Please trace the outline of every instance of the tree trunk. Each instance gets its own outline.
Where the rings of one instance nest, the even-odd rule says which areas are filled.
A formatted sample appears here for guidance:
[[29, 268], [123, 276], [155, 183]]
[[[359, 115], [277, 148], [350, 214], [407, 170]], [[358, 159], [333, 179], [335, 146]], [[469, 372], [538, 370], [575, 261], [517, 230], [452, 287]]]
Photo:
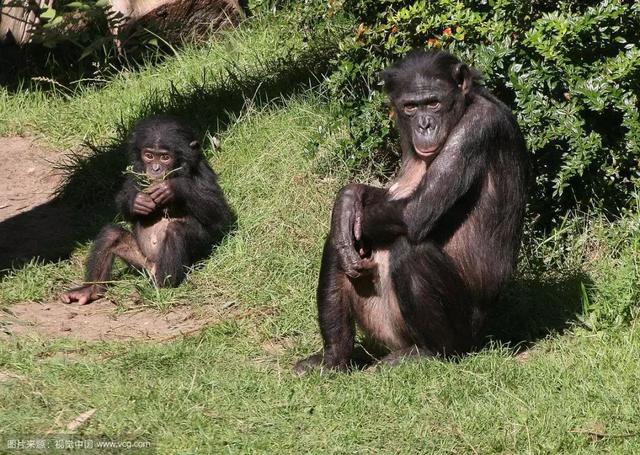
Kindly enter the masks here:
[[54, 0], [0, 0], [0, 43], [10, 42], [14, 42], [20, 46], [29, 42], [34, 30], [39, 23], [39, 13], [44, 8], [52, 6]]
[[121, 16], [119, 24], [111, 30], [117, 35], [122, 32], [127, 33], [136, 28], [146, 28], [157, 34], [168, 41], [173, 41], [211, 31], [215, 31], [229, 25], [237, 25], [245, 16], [238, 0], [110, 0], [112, 11]]
[[[209, 31], [214, 31], [229, 25], [237, 25], [245, 16], [238, 0], [109, 0], [110, 8], [114, 18], [111, 30], [114, 35], [120, 35], [140, 26], [149, 29], [166, 40], [171, 41]], [[13, 41], [19, 45], [24, 45], [30, 41], [39, 23], [38, 15], [42, 8], [55, 6], [55, 0], [0, 0], [0, 43]]]

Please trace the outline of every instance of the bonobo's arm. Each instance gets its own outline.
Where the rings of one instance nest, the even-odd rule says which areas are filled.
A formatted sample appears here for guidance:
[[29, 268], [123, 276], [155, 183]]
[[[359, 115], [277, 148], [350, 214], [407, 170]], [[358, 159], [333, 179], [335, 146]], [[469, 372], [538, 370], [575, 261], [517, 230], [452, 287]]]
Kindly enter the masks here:
[[407, 233], [407, 225], [404, 216], [404, 212], [407, 205], [407, 199], [391, 199], [387, 189], [373, 188], [373, 191], [369, 189], [364, 192], [362, 199], [362, 216], [360, 229], [363, 240], [369, 248], [378, 247], [388, 244], [400, 236], [405, 236]]
[[123, 187], [116, 197], [116, 204], [121, 214], [126, 220], [131, 221], [140, 216], [147, 216], [156, 210], [156, 205], [152, 198], [147, 194], [142, 192], [138, 189], [137, 185], [133, 176], [128, 176], [125, 181]]
[[[486, 170], [489, 150], [501, 148], [502, 137], [500, 127], [505, 120], [504, 115], [495, 106], [486, 104], [482, 107], [472, 105], [451, 134], [439, 155], [430, 165], [422, 181], [413, 195], [406, 199], [397, 201], [384, 198], [364, 205], [362, 221], [362, 234], [373, 248], [392, 241], [397, 236], [406, 235], [410, 242], [419, 243], [425, 240], [441, 217], [485, 174]], [[399, 210], [403, 211], [402, 215], [398, 215]]]
[[[359, 276], [375, 266], [374, 262], [366, 257], [370, 249], [369, 243], [362, 231], [363, 215], [367, 210], [367, 204], [372, 203], [375, 211], [381, 202], [387, 199], [387, 190], [360, 184], [349, 184], [342, 189], [337, 196], [333, 206], [330, 236], [330, 240], [337, 253], [341, 269], [349, 276], [355, 278]], [[396, 228], [392, 223], [388, 223], [384, 228], [392, 231]], [[396, 210], [398, 219], [402, 222], [402, 210]]]
[[205, 162], [201, 161], [196, 170], [191, 176], [179, 176], [168, 180], [172, 191], [174, 200], [185, 205], [187, 212], [193, 216], [214, 236], [223, 232], [232, 221], [233, 216], [222, 191], [217, 181], [217, 176]]

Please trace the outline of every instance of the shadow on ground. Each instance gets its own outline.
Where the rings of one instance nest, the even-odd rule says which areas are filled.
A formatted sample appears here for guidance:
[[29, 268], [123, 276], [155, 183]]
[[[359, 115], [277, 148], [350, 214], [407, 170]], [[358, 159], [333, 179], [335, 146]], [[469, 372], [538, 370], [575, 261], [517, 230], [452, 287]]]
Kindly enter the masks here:
[[488, 329], [488, 339], [510, 347], [516, 353], [525, 350], [536, 342], [550, 335], [562, 333], [574, 323], [582, 312], [583, 284], [585, 289], [590, 289], [592, 282], [588, 275], [581, 270], [549, 273], [541, 272], [526, 273], [524, 277], [517, 278], [509, 284], [490, 316], [490, 323]]
[[123, 172], [126, 167], [125, 141], [129, 131], [138, 120], [150, 115], [165, 114], [175, 115], [183, 119], [202, 135], [208, 132], [213, 135], [221, 133], [250, 104], [257, 107], [280, 103], [284, 98], [306, 90], [315, 85], [330, 68], [330, 60], [333, 53], [333, 47], [310, 46], [305, 52], [276, 60], [259, 62], [255, 67], [245, 71], [232, 65], [224, 73], [214, 74], [204, 73], [200, 79], [183, 92], [173, 88], [168, 94], [155, 94], [145, 101], [133, 118], [122, 120], [117, 138], [110, 144], [99, 146], [88, 145], [92, 152], [88, 155], [71, 155], [66, 181], [54, 199], [25, 212], [0, 222], [0, 276], [5, 275], [9, 267], [17, 268], [37, 257], [48, 262], [67, 258], [79, 243], [93, 238], [103, 224], [113, 219], [116, 214], [114, 198], [123, 181]]

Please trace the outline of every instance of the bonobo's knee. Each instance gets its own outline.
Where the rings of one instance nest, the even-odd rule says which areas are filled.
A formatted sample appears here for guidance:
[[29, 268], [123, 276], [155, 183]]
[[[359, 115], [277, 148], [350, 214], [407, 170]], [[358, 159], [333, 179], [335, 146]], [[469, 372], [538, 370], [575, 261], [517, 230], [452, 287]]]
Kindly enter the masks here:
[[185, 238], [186, 233], [183, 225], [179, 222], [171, 222], [167, 227], [165, 233], [165, 241], [170, 248], [175, 248], [179, 247], [182, 248], [182, 245], [186, 243]]
[[361, 185], [356, 183], [350, 183], [345, 186], [341, 189], [336, 197], [336, 202], [346, 199], [352, 200], [356, 199], [361, 191]]
[[96, 247], [101, 248], [114, 246], [119, 242], [123, 235], [125, 235], [129, 232], [121, 226], [114, 224], [108, 224], [102, 228], [97, 237], [95, 241]]

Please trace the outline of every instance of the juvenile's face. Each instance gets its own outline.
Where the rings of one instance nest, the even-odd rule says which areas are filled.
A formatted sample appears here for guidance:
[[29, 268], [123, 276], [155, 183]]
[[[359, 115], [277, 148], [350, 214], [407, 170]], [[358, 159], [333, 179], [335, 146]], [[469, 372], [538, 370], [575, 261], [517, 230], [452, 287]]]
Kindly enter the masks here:
[[441, 79], [430, 78], [417, 74], [405, 86], [403, 92], [392, 98], [398, 117], [399, 126], [407, 138], [411, 138], [411, 143], [416, 154], [423, 159], [432, 158], [440, 151], [450, 133], [460, 118], [463, 111], [464, 97], [457, 86]]
[[168, 173], [174, 169], [175, 157], [173, 153], [167, 150], [159, 149], [144, 148], [141, 152], [141, 158], [144, 163], [147, 176], [153, 180], [158, 180], [164, 178]]

